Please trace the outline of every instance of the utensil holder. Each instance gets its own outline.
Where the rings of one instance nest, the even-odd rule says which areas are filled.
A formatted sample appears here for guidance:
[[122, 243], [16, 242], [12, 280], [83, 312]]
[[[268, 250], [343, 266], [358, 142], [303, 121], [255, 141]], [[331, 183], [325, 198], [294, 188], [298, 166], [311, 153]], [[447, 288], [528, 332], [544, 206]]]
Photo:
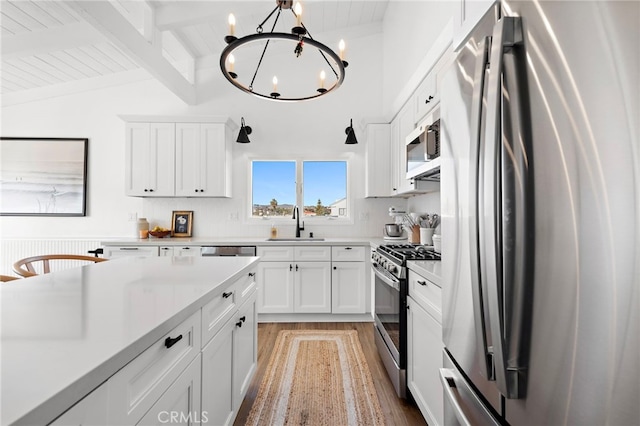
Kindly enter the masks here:
[[433, 228], [420, 228], [420, 235], [419, 233], [420, 239], [420, 244], [430, 246], [434, 245], [433, 244], [433, 237], [435, 229]]
[[411, 232], [409, 236], [409, 242], [417, 244], [420, 243], [420, 229], [419, 225], [415, 225], [411, 227]]

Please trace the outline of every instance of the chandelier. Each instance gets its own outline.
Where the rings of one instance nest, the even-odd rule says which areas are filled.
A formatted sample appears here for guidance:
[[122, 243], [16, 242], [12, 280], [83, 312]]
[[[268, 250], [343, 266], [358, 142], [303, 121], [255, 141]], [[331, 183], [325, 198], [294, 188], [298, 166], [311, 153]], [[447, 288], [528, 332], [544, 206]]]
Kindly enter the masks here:
[[[343, 83], [348, 62], [344, 60], [345, 45], [342, 39], [339, 44], [339, 55], [324, 44], [314, 39], [302, 21], [302, 8], [299, 2], [292, 8], [292, 0], [276, 0], [276, 6], [256, 28], [256, 33], [239, 38], [235, 36], [235, 18], [233, 14], [229, 15], [229, 34], [224, 38], [227, 45], [220, 56], [220, 67], [226, 79], [237, 88], [258, 97], [278, 101], [300, 101], [314, 99], [334, 91]], [[295, 24], [289, 33], [276, 31], [276, 25], [283, 10], [290, 10], [295, 18]], [[263, 26], [275, 15], [270, 32], [265, 32]]]

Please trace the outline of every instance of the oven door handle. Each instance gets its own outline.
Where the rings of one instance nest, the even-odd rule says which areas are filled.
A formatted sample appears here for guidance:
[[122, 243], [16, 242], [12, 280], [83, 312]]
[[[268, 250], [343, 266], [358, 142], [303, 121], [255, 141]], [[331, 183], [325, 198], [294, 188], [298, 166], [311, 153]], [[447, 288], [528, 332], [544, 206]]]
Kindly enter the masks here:
[[398, 291], [400, 290], [399, 282], [395, 281], [384, 275], [379, 271], [375, 265], [372, 265], [372, 268], [377, 278], [381, 279], [384, 282]]

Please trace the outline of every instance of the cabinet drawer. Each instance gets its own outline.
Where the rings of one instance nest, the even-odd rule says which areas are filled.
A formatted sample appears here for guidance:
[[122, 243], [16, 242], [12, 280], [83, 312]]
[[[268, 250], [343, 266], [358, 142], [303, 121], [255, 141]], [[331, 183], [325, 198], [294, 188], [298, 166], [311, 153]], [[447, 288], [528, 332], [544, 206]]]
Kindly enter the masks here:
[[332, 246], [332, 261], [365, 261], [365, 247], [361, 246], [357, 247], [349, 246]]
[[442, 306], [442, 292], [441, 288], [432, 282], [411, 270], [410, 269], [408, 278], [409, 284], [409, 295], [428, 312], [440, 323], [442, 322], [442, 316], [441, 312]]
[[294, 257], [295, 261], [331, 261], [331, 246], [294, 246]]
[[[201, 316], [199, 310], [190, 317], [159, 340], [115, 374], [107, 383], [108, 388], [109, 424], [117, 424], [121, 425], [137, 423], [177, 378], [191, 361], [195, 358], [200, 351], [201, 345]], [[169, 347], [165, 346], [168, 338], [174, 339], [182, 335], [180, 340]]]
[[253, 268], [240, 278], [236, 282], [236, 293], [237, 295], [236, 302], [239, 308], [242, 305], [257, 287], [256, 276], [257, 272], [257, 268]]
[[257, 256], [261, 256], [261, 261], [289, 261], [293, 260], [293, 256], [294, 254], [292, 246], [257, 246]]
[[238, 303], [239, 295], [238, 280], [216, 296], [202, 308], [202, 345], [203, 347], [214, 337], [236, 310]]

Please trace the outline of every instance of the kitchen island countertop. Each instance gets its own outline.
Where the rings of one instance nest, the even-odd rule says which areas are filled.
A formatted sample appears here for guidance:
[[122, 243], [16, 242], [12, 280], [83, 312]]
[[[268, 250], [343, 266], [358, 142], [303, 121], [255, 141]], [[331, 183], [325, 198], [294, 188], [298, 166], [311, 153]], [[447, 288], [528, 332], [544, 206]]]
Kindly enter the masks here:
[[0, 307], [2, 311], [1, 424], [47, 424], [106, 380], [143, 351], [194, 313], [255, 264], [258, 257], [184, 257], [180, 258], [166, 257], [140, 258], [134, 257], [113, 260], [5, 283], [0, 288]]

